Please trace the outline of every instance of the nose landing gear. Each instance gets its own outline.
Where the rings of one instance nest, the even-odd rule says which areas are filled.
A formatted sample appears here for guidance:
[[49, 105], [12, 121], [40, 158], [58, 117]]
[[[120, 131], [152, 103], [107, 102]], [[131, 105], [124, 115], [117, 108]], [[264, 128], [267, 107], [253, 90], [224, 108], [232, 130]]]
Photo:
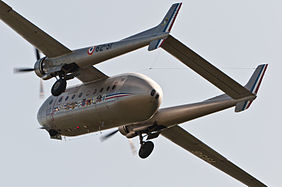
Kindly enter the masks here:
[[154, 148], [154, 146], [153, 142], [149, 141], [144, 142], [143, 139], [143, 138], [142, 134], [139, 134], [140, 142], [141, 146], [139, 150], [139, 157], [143, 159], [147, 158], [152, 152]]

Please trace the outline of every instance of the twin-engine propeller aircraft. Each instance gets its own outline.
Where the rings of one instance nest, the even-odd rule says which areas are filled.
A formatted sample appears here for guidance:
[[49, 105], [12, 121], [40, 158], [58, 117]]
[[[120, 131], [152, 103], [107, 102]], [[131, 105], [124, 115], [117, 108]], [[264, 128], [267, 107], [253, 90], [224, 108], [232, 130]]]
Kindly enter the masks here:
[[[103, 137], [106, 139], [119, 131], [123, 135], [128, 138], [139, 137], [140, 143], [139, 157], [146, 158], [151, 154], [154, 144], [149, 140], [157, 138], [160, 134], [210, 164], [247, 185], [259, 187], [265, 185], [232, 163], [182, 128], [178, 124], [235, 106], [235, 111], [240, 112], [249, 108], [256, 96], [268, 64], [259, 65], [246, 85], [242, 86], [204, 59], [169, 34], [182, 3], [173, 4], [159, 25], [152, 28], [119, 41], [75, 50], [70, 50], [17, 13], [9, 6], [0, 0], [0, 18], [8, 25], [39, 50], [47, 56], [40, 58], [37, 50], [37, 60], [33, 68], [25, 68], [17, 69], [18, 72], [34, 71], [41, 79], [46, 80], [53, 77], [57, 79], [52, 88], [52, 95], [42, 104], [37, 116], [42, 128], [48, 131], [52, 139], [59, 139], [63, 136], [75, 136], [112, 128], [118, 129]], [[162, 99], [162, 91], [159, 85], [147, 76], [135, 73], [118, 75], [113, 77], [109, 77], [97, 69], [93, 65], [148, 45], [148, 51], [154, 50], [160, 47], [175, 57], [225, 93], [201, 102], [159, 109]], [[84, 83], [78, 86], [66, 89], [67, 81], [74, 78], [78, 79]]]

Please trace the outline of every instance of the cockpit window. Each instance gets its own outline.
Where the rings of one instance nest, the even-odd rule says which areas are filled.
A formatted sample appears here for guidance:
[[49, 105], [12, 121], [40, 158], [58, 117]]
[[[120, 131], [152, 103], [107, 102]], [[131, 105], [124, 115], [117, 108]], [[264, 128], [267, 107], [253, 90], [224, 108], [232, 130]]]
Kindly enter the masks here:
[[156, 90], [154, 88], [151, 92], [151, 96], [154, 96], [156, 92]]

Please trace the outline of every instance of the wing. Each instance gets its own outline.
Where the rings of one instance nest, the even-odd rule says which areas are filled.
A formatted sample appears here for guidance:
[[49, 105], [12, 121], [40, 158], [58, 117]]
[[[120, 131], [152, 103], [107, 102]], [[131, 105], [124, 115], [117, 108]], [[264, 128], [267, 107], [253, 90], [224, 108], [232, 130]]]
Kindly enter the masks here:
[[78, 71], [78, 76], [75, 77], [77, 78], [81, 81], [85, 83], [89, 82], [96, 81], [104, 79], [106, 79], [109, 77], [97, 69], [92, 66], [90, 66], [86, 68], [80, 68]]
[[2, 1], [0, 1], [0, 19], [1, 19], [14, 30], [24, 38], [30, 43], [37, 48], [42, 52], [48, 57], [55, 57], [63, 55], [72, 52], [72, 51], [63, 45], [46, 33], [39, 28], [23, 17]]
[[265, 187], [267, 186], [265, 185], [238, 167], [218, 153], [209, 147], [189, 133], [180, 127], [178, 126], [174, 126], [174, 127], [166, 129], [162, 132], [161, 133], [162, 135], [170, 140], [193, 154], [203, 160], [210, 164], [229, 175], [235, 178], [248, 186]]
[[207, 80], [223, 91], [231, 97], [235, 99], [237, 99], [252, 95], [252, 93], [221, 71], [193, 51], [176, 39], [173, 36], [169, 35], [167, 39], [164, 42], [161, 47], [169, 53], [174, 56], [197, 73], [199, 74]]
[[[36, 26], [16, 12], [9, 6], [2, 1], [0, 1], [0, 18], [8, 25], [29, 42], [37, 48], [42, 52], [49, 58], [64, 55], [72, 52], [72, 51], [56, 40]], [[85, 83], [102, 79], [109, 78], [107, 76], [97, 69], [91, 66], [84, 68], [80, 68], [78, 71], [78, 76], [76, 76], [78, 79]]]

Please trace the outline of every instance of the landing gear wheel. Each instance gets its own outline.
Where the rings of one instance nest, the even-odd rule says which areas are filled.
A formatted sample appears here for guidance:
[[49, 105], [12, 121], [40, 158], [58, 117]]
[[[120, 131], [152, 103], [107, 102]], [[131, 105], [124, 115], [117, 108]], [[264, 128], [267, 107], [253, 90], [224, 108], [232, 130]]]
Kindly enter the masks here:
[[139, 151], [139, 157], [143, 159], [147, 158], [152, 152], [154, 148], [154, 146], [153, 142], [149, 141], [146, 141], [148, 142], [144, 142], [143, 145], [142, 143]]
[[56, 81], [52, 87], [51, 92], [53, 96], [58, 96], [66, 90], [66, 87], [67, 83], [65, 79], [60, 79]]

